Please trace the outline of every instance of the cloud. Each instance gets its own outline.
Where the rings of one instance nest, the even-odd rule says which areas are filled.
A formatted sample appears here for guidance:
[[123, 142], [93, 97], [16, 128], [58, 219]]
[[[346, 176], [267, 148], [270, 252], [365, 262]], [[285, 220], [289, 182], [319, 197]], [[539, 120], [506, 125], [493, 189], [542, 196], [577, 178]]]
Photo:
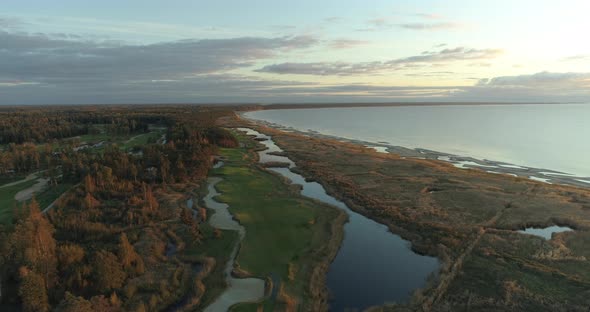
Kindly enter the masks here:
[[577, 73], [571, 72], [562, 73], [550, 72], [540, 72], [535, 74], [511, 76], [502, 76], [486, 79], [480, 79], [474, 86], [465, 88], [458, 97], [462, 99], [472, 100], [479, 99], [486, 99], [492, 101], [500, 100], [503, 101], [535, 101], [544, 102], [575, 101], [586, 102], [590, 100], [590, 72], [581, 72]]
[[297, 26], [291, 25], [271, 25], [270, 27], [275, 30], [282, 31], [288, 31], [293, 30], [297, 28]]
[[338, 39], [330, 41], [329, 45], [331, 48], [338, 49], [345, 49], [352, 48], [364, 45], [369, 44], [369, 41], [360, 40], [346, 39]]
[[264, 91], [275, 88], [293, 86], [311, 86], [312, 84], [293, 81], [268, 80], [252, 77], [223, 73], [225, 74], [204, 74], [181, 79], [151, 79], [99, 81], [82, 81], [76, 84], [68, 83], [63, 83], [51, 85], [43, 84], [27, 84], [12, 85], [8, 82], [0, 81], [0, 104], [5, 105], [32, 104], [100, 104], [123, 103], [203, 103], [254, 102], [269, 101], [267, 97], [277, 102], [280, 96]]
[[199, 74], [221, 72], [252, 65], [256, 61], [273, 57], [283, 53], [307, 48], [319, 44], [318, 40], [310, 36], [290, 36], [270, 38], [249, 37], [226, 39], [185, 40], [145, 45], [130, 45], [119, 42], [72, 40], [41, 34], [29, 34], [0, 32], [0, 41], [2, 45], [0, 52], [0, 78], [39, 82], [48, 84], [69, 83], [77, 84], [81, 81], [109, 81], [114, 79], [121, 81], [137, 79], [174, 79]]
[[378, 29], [372, 28], [357, 28], [359, 29], [355, 29], [354, 31], [359, 32], [373, 32], [377, 30]]
[[[590, 73], [575, 73], [571, 72], [561, 73], [546, 72], [546, 71], [530, 75], [508, 76], [502, 76], [489, 79], [483, 79], [478, 82], [477, 86], [496, 87], [500, 87], [504, 88], [508, 87], [515, 88], [527, 88], [532, 87], [536, 88], [567, 89], [571, 89], [590, 88]], [[585, 91], [590, 93], [590, 89]]]
[[389, 28], [393, 27], [393, 24], [391, 23], [389, 18], [372, 18], [374, 19], [370, 19], [365, 23], [369, 26], [368, 27], [357, 29], [354, 31], [365, 32], [371, 32], [381, 30], [389, 29]]
[[7, 31], [10, 30], [16, 30], [27, 24], [22, 20], [18, 18], [12, 17], [10, 17], [0, 16], [0, 31], [3, 30]]
[[[571, 101], [586, 102], [590, 99], [590, 73], [563, 73], [541, 72], [536, 74], [513, 76], [502, 76], [489, 79], [481, 79], [473, 85], [469, 86], [379, 86], [364, 84], [327, 85], [286, 85], [258, 89], [270, 97], [293, 98], [299, 101], [313, 100], [322, 101], [342, 101], [346, 102], [363, 101], [443, 101], [450, 102], [454, 101], [497, 102], [567, 102]], [[450, 72], [432, 72], [433, 75], [454, 74]]]
[[444, 18], [443, 16], [438, 14], [424, 13], [415, 13], [414, 16], [426, 19], [440, 19]]
[[375, 74], [386, 71], [399, 70], [406, 68], [427, 66], [435, 64], [447, 63], [461, 61], [471, 61], [492, 59], [502, 54], [502, 50], [498, 49], [470, 49], [462, 47], [451, 49], [444, 49], [436, 52], [424, 51], [421, 55], [417, 55], [383, 62], [361, 62], [357, 63], [337, 62], [292, 63], [292, 62], [267, 65], [261, 68], [256, 70], [257, 72], [281, 74], [318, 75], [320, 76], [333, 75], [345, 76], [346, 75]]
[[[438, 14], [424, 13], [418, 13], [411, 15], [416, 21], [409, 22], [405, 23], [400, 23], [395, 26], [409, 30], [434, 31], [440, 30], [457, 29], [464, 28], [467, 26], [461, 23], [450, 21], [444, 21], [446, 17]], [[424, 22], [425, 19], [428, 22]]]
[[345, 20], [343, 17], [336, 16], [332, 16], [332, 17], [323, 18], [325, 19], [322, 21], [329, 23], [334, 23], [341, 22]]
[[375, 19], [370, 19], [367, 23], [373, 26], [381, 28], [392, 26], [387, 18], [373, 18]]
[[562, 59], [562, 61], [577, 61], [586, 60], [590, 60], [590, 54], [581, 54], [579, 55], [575, 55], [567, 57]]
[[472, 63], [467, 66], [474, 67], [491, 67], [492, 65], [491, 63], [487, 62], [479, 62], [475, 63]]
[[440, 22], [436, 23], [411, 23], [399, 24], [398, 26], [405, 29], [416, 30], [435, 30], [456, 29], [465, 27], [461, 24], [450, 22]]
[[347, 102], [360, 98], [366, 101], [378, 99], [382, 100], [386, 99], [390, 100], [398, 98], [402, 98], [406, 99], [411, 98], [426, 98], [443, 97], [455, 92], [461, 91], [455, 87], [435, 87], [413, 86], [379, 86], [364, 84], [345, 84], [343, 85], [328, 85], [298, 86], [286, 86], [265, 90], [265, 93], [284, 96], [295, 97], [293, 96], [332, 99], [343, 99]]
[[378, 70], [382, 63], [378, 62], [353, 63], [339, 62], [326, 62], [304, 63], [288, 63], [284, 63], [267, 65], [261, 68], [256, 70], [256, 72], [280, 74], [316, 75], [323, 76], [334, 75], [371, 74]]
[[457, 73], [456, 72], [448, 71], [440, 71], [436, 72], [420, 72], [406, 73], [405, 76], [418, 77], [447, 77], [457, 75]]
[[[0, 31], [0, 104], [43, 103], [62, 103], [66, 104], [83, 103], [159, 102], [186, 101], [215, 92], [219, 95], [229, 91], [239, 97], [239, 89], [263, 83], [250, 78], [222, 76], [232, 70], [251, 66], [261, 60], [277, 57], [318, 45], [323, 43], [311, 36], [251, 37], [220, 39], [185, 40], [139, 45], [134, 45], [119, 41], [89, 40], [65, 34], [36, 34]], [[265, 86], [281, 84], [277, 82], [263, 82]]]
[[[144, 80], [130, 81], [122, 84], [118, 81], [106, 82], [97, 87], [91, 84], [72, 85], [62, 84], [49, 87], [41, 85], [23, 85], [0, 88], [1, 104], [90, 104], [113, 103], [241, 103], [267, 103], [340, 102], [380, 102], [403, 101], [474, 101], [517, 102], [586, 101], [590, 100], [590, 89], [587, 84], [590, 73], [540, 73], [531, 75], [498, 77], [481, 81], [471, 86], [383, 86], [364, 84], [351, 84], [329, 85], [294, 81], [268, 80], [255, 77], [227, 74], [216, 74], [198, 75], [187, 79], [171, 80]], [[0, 81], [0, 86], [11, 82]], [[548, 82], [553, 81], [557, 86]]]

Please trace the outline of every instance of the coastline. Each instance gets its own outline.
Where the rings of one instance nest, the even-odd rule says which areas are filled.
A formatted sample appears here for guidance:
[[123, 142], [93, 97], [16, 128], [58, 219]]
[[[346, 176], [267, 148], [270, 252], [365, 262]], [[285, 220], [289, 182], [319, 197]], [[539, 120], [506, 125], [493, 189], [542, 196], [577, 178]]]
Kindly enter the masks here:
[[[378, 216], [365, 209], [355, 201], [354, 197], [348, 196], [324, 178], [320, 177], [309, 171], [297, 166], [290, 169], [294, 172], [303, 176], [307, 181], [316, 181], [323, 186], [327, 194], [342, 202], [355, 212], [375, 222], [385, 225], [392, 235], [398, 235], [403, 239], [410, 242], [409, 249], [416, 254], [437, 257], [440, 262], [440, 270], [426, 279], [424, 288], [416, 288], [406, 304], [399, 305], [399, 307], [421, 305], [424, 301], [416, 298], [426, 295], [430, 298], [433, 292], [439, 284], [437, 281], [441, 272], [451, 269], [452, 261], [445, 253], [437, 249], [429, 249], [426, 245], [419, 241], [419, 237], [404, 228], [397, 225], [390, 220]], [[328, 255], [314, 271], [311, 285], [315, 286], [314, 289], [318, 289], [318, 293], [320, 300], [313, 303], [315, 307], [322, 307], [313, 311], [327, 310], [329, 292], [327, 285], [327, 275], [330, 265], [335, 259], [343, 241], [344, 234], [344, 224], [348, 218], [346, 213], [342, 212], [339, 219], [332, 223], [333, 236], [328, 245]], [[281, 130], [265, 126], [240, 117], [236, 114], [237, 119], [229, 121], [225, 120], [221, 124], [235, 128], [248, 127], [272, 137], [276, 140]], [[390, 307], [386, 303], [384, 306], [370, 307], [367, 311], [375, 311], [375, 308]], [[310, 137], [306, 135], [295, 132], [288, 135]], [[284, 151], [282, 155], [290, 158], [294, 154]], [[322, 140], [335, 140], [320, 137], [312, 138]], [[358, 145], [348, 142], [337, 142], [345, 144]], [[262, 169], [269, 169], [261, 164]], [[392, 305], [393, 311], [397, 311]]]
[[[411, 305], [427, 311], [433, 309], [439, 303], [452, 301], [461, 297], [454, 285], [464, 283], [463, 263], [472, 261], [473, 255], [480, 252], [481, 245], [490, 244], [489, 237], [513, 235], [515, 230], [523, 229], [528, 226], [541, 227], [553, 225], [569, 226], [575, 229], [572, 233], [562, 234], [571, 236], [584, 235], [590, 227], [590, 218], [584, 209], [590, 206], [588, 189], [565, 185], [553, 185], [521, 177], [488, 173], [483, 170], [462, 170], [438, 159], [422, 159], [400, 156], [390, 153], [380, 153], [358, 142], [341, 140], [322, 135], [280, 130], [236, 116], [230, 120], [226, 119], [223, 125], [231, 127], [247, 126], [272, 136], [290, 158], [299, 165], [294, 169], [308, 179], [320, 182], [329, 194], [347, 204], [352, 210], [380, 223], [387, 225], [390, 231], [411, 242], [411, 249], [420, 254], [436, 256], [442, 261], [438, 278], [430, 278], [426, 287], [417, 291], [413, 296]], [[483, 216], [474, 223], [447, 217], [447, 221], [413, 219], [405, 214], [414, 210], [411, 206], [383, 205], [379, 199], [359, 192], [358, 186], [349, 185], [336, 177], [341, 172], [328, 170], [323, 161], [334, 164], [330, 157], [314, 158], [319, 149], [347, 152], [353, 159], [370, 158], [372, 162], [393, 162], [412, 166], [411, 172], [427, 167], [440, 172], [452, 182], [455, 178], [482, 181], [500, 186], [507, 185], [505, 191], [486, 185], [481, 194], [490, 194], [494, 197], [482, 198], [481, 205], [493, 206], [492, 215]], [[437, 194], [445, 194], [451, 190], [444, 186], [440, 187], [427, 182], [422, 190], [415, 190], [419, 197], [431, 198]], [[390, 215], [379, 209], [390, 206], [400, 211]], [[533, 197], [544, 203], [548, 208], [536, 209]], [[442, 234], [450, 237], [437, 241], [432, 239]], [[403, 184], [401, 189], [389, 190], [389, 192], [405, 191]], [[508, 190], [513, 187], [523, 190], [516, 192]], [[558, 206], [567, 201], [567, 208]], [[571, 253], [568, 247], [560, 247]], [[378, 197], [388, 193], [379, 192]], [[511, 257], [507, 261], [518, 261]], [[519, 201], [519, 205], [514, 205], [515, 200]], [[514, 236], [521, 240], [522, 236]]]
[[[505, 175], [522, 178], [547, 184], [566, 185], [584, 188], [590, 188], [590, 177], [576, 175], [545, 168], [539, 168], [517, 165], [505, 162], [485, 159], [480, 159], [469, 156], [464, 156], [422, 148], [411, 148], [388, 144], [384, 142], [373, 142], [325, 134], [312, 130], [304, 131], [259, 119], [250, 118], [244, 115], [252, 110], [247, 111], [239, 111], [235, 112], [239, 118], [254, 124], [286, 132], [314, 138], [335, 140], [373, 148], [378, 152], [394, 154], [403, 157], [418, 159], [424, 159], [438, 161], [450, 164], [461, 169], [471, 169], [483, 171], [488, 173]], [[391, 106], [408, 106], [404, 104], [388, 105]], [[495, 104], [487, 104], [481, 103], [478, 105], [497, 105]], [[339, 107], [359, 107], [357, 106], [336, 106]], [[306, 107], [311, 109], [320, 107]]]

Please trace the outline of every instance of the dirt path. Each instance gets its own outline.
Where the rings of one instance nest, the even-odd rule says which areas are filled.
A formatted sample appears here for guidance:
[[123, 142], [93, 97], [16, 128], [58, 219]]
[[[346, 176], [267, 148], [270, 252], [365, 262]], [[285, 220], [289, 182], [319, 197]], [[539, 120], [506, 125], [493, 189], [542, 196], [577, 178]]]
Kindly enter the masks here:
[[69, 189], [64, 192], [50, 204], [45, 208], [42, 211], [43, 214], [47, 213], [55, 204], [71, 190], [74, 189], [80, 185], [80, 183], [77, 184], [73, 186]]
[[127, 144], [140, 137], [144, 135], [148, 134], [150, 133], [145, 133], [137, 135], [133, 137], [132, 137], [126, 141], [125, 140], [125, 144]]
[[[465, 250], [457, 259], [453, 264], [450, 271], [446, 275], [441, 276], [440, 281], [432, 296], [424, 301], [422, 308], [425, 312], [431, 311], [434, 304], [443, 297], [451, 283], [460, 271], [466, 258], [471, 254], [474, 248], [485, 234], [489, 228], [493, 227], [500, 218], [510, 206], [508, 205], [497, 212], [491, 219], [487, 221], [479, 228], [476, 236], [469, 244]], [[522, 194], [530, 193], [529, 189]]]

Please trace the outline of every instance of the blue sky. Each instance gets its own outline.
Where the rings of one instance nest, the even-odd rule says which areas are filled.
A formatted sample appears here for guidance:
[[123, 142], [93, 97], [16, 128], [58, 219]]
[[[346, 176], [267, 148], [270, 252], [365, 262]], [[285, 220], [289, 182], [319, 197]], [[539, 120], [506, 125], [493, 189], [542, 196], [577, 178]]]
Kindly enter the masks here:
[[462, 0], [436, 1], [429, 0], [407, 1], [194, 1], [182, 0], [72, 1], [19, 0], [4, 1], [0, 19], [0, 104], [153, 103], [260, 102], [264, 103], [312, 102], [467, 101], [590, 101], [590, 41], [583, 35], [590, 26], [590, 3], [581, 0], [545, 1], [466, 1]]

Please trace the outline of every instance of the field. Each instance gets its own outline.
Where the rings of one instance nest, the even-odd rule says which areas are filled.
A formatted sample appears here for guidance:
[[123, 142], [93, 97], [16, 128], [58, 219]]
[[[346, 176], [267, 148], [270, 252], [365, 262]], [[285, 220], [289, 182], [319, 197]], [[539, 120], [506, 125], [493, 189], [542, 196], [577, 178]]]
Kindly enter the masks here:
[[[252, 311], [263, 305], [265, 311], [286, 310], [298, 305], [304, 310], [323, 299], [325, 286], [322, 282], [325, 272], [316, 272], [315, 267], [326, 266], [335, 253], [340, 241], [333, 231], [332, 220], [337, 225], [343, 222], [343, 213], [335, 208], [323, 205], [300, 196], [279, 177], [255, 165], [256, 155], [252, 150], [254, 140], [242, 138], [242, 142], [246, 143], [246, 148], [222, 149], [221, 154], [225, 159], [225, 165], [221, 168], [213, 170], [212, 174], [221, 176], [224, 180], [217, 185], [221, 195], [217, 200], [228, 204], [233, 215], [246, 228], [246, 236], [242, 243], [237, 260], [241, 272], [261, 278], [271, 277], [275, 288], [272, 295], [266, 298], [263, 303], [238, 305], [234, 310], [239, 311]], [[280, 287], [282, 292], [276, 294]]]
[[11, 222], [13, 213], [13, 209], [18, 202], [14, 199], [15, 194], [22, 190], [26, 189], [31, 186], [37, 183], [36, 180], [30, 180], [21, 183], [6, 187], [0, 187], [0, 223], [7, 224]]
[[[0, 223], [7, 224], [11, 223], [13, 212], [13, 208], [17, 207], [18, 210], [23, 203], [15, 200], [15, 196], [18, 192], [26, 189], [38, 183], [36, 178], [31, 180], [25, 181], [17, 184], [5, 187], [0, 187]], [[42, 210], [46, 208], [62, 194], [71, 188], [74, 185], [70, 183], [61, 183], [54, 186], [49, 186], [38, 193], [35, 193], [34, 196]]]
[[[162, 137], [166, 130], [166, 128], [160, 127], [151, 127], [149, 132], [143, 133], [137, 133], [126, 135], [116, 135], [108, 134], [104, 128], [104, 125], [95, 125], [95, 127], [99, 133], [84, 135], [67, 139], [68, 140], [75, 140], [81, 143], [92, 144], [103, 142], [110, 144], [117, 144], [122, 150], [128, 150], [134, 147], [143, 146], [151, 142], [155, 142]], [[104, 148], [104, 144], [103, 146], [92, 148], [95, 151], [102, 151]]]

